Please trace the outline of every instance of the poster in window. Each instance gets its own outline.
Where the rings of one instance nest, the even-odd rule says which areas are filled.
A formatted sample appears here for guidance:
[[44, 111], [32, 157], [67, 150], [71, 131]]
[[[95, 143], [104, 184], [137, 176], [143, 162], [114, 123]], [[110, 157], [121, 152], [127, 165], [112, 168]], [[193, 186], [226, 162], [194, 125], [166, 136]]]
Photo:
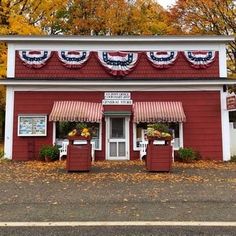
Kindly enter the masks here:
[[47, 122], [47, 116], [23, 116], [23, 115], [18, 117], [18, 136], [46, 136]]

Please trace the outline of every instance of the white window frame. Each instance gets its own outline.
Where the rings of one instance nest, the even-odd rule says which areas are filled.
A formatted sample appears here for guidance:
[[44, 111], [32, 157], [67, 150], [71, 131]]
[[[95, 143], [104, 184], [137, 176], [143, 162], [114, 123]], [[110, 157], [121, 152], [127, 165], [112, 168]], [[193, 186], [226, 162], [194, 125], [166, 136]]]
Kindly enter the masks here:
[[[97, 148], [94, 149], [100, 151], [102, 150], [102, 122], [100, 122], [99, 125], [99, 147]], [[52, 137], [53, 135], [52, 140], [53, 144], [55, 144], [57, 139], [56, 136], [56, 122], [53, 122], [53, 133]]]
[[[38, 114], [28, 115], [21, 114], [19, 115], [18, 116], [18, 120], [17, 135], [21, 137], [25, 137], [32, 136], [30, 137], [35, 136], [33, 137], [42, 136], [47, 136], [47, 115], [42, 114]], [[21, 134], [20, 131], [20, 119], [23, 118], [44, 118], [45, 122], [45, 132], [42, 134], [32, 134], [34, 133], [28, 134]]]
[[[134, 151], [138, 151], [141, 149], [136, 145], [137, 143], [137, 139], [136, 135], [137, 129], [137, 123], [133, 123], [133, 149]], [[178, 149], [184, 146], [183, 137], [183, 123], [181, 122], [179, 122], [179, 148], [174, 148], [174, 150], [180, 150]]]
[[97, 148], [94, 149], [100, 151], [102, 150], [102, 122], [100, 122], [99, 125], [99, 147]]

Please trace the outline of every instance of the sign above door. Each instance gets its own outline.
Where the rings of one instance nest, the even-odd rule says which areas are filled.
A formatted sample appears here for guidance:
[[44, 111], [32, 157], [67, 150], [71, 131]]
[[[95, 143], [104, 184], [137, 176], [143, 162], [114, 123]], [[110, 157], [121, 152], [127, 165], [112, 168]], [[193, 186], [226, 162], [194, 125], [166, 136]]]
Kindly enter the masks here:
[[131, 98], [131, 93], [129, 92], [105, 92], [104, 95], [104, 99], [102, 100], [102, 104], [105, 105], [132, 105], [133, 103], [132, 99]]

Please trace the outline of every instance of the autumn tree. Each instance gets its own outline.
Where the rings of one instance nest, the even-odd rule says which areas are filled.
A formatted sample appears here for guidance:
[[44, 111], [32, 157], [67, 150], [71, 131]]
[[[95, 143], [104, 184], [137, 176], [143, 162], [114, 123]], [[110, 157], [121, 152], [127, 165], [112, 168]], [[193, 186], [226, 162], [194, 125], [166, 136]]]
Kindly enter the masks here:
[[[180, 32], [186, 34], [197, 34], [204, 35], [208, 34], [221, 35], [236, 35], [236, 0], [178, 0], [175, 6], [171, 10], [171, 18], [173, 27], [177, 29]], [[229, 60], [228, 67], [231, 76], [236, 76], [236, 40], [230, 43], [227, 53]]]
[[169, 28], [170, 28], [166, 22], [166, 11], [154, 0], [95, 0], [97, 1], [89, 0], [70, 0], [65, 8], [58, 11], [57, 18], [58, 22], [64, 34], [83, 35], [147, 35], [168, 34]]
[[[0, 0], [0, 35], [37, 35], [49, 33], [54, 29], [54, 19], [57, 12], [65, 4], [63, 0], [42, 0], [38, 1], [32, 0]], [[6, 76], [7, 49], [5, 44], [1, 42], [0, 47], [0, 78], [5, 78]], [[3, 86], [0, 86], [0, 110], [5, 108], [5, 90]]]

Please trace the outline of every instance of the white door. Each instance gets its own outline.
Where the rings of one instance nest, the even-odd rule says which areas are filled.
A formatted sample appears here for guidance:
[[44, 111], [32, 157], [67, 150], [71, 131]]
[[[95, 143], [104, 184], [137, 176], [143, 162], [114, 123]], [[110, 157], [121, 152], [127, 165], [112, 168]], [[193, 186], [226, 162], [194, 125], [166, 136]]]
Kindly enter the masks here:
[[129, 117], [107, 117], [107, 145], [106, 144], [107, 155], [106, 159], [109, 160], [128, 160], [129, 158]]

